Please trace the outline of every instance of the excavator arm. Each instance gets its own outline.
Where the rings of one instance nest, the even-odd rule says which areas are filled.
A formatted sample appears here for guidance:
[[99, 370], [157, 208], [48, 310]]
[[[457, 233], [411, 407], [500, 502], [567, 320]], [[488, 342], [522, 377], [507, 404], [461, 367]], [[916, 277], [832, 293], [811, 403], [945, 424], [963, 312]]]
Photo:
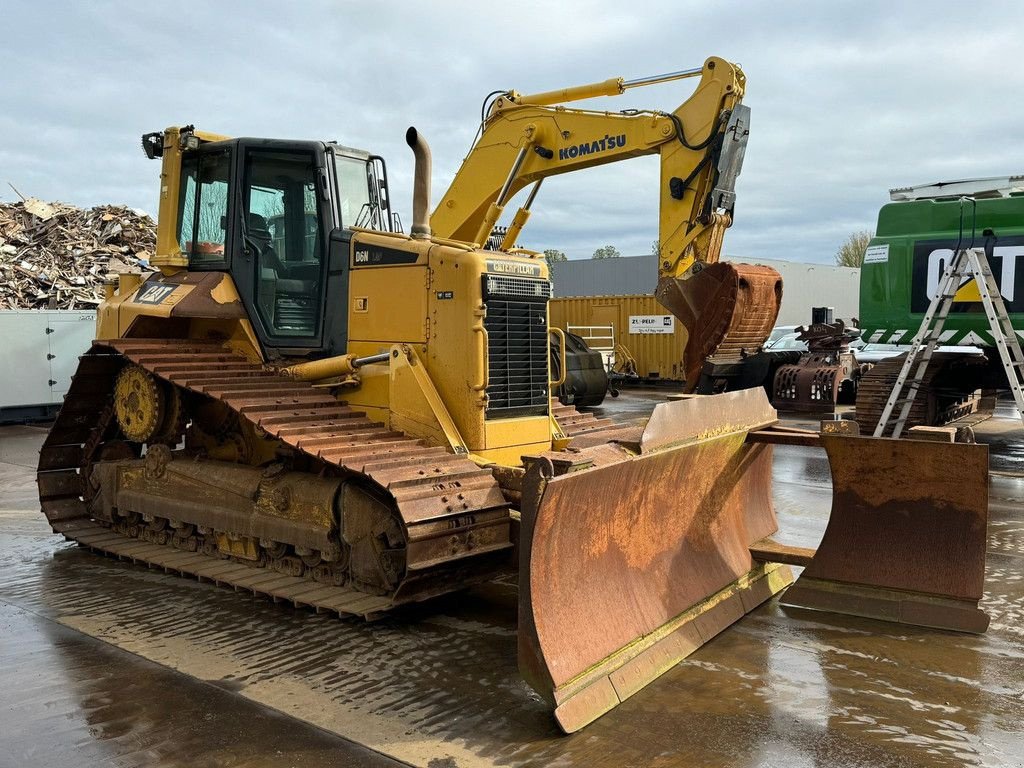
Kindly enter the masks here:
[[[499, 96], [490, 106], [478, 138], [430, 219], [434, 235], [485, 245], [509, 200], [523, 188], [533, 185], [524, 205], [516, 212], [500, 247], [510, 249], [527, 221], [539, 187], [546, 177], [655, 153], [660, 156], [659, 273], [657, 298], [680, 319], [688, 334], [685, 364], [688, 389], [695, 389], [704, 361], [717, 355], [738, 358], [759, 348], [775, 323], [781, 298], [781, 278], [769, 268], [719, 264], [724, 230], [730, 226], [735, 202], [735, 182], [741, 167], [749, 129], [749, 109], [741, 104], [746, 79], [739, 67], [714, 56], [701, 67], [633, 81], [617, 78], [589, 85], [529, 95], [510, 91]], [[565, 103], [596, 97], [619, 95], [630, 89], [667, 81], [700, 77], [694, 93], [672, 112], [627, 110], [619, 113], [568, 108]]]

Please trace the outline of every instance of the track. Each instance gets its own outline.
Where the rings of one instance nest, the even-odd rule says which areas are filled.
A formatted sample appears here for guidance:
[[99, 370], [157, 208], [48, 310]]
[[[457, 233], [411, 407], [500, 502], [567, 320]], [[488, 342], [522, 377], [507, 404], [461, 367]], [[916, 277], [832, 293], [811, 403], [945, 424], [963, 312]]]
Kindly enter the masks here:
[[[978, 400], [971, 394], [963, 394], [958, 398], [954, 392], [947, 392], [937, 383], [948, 365], [963, 364], [963, 357], [955, 353], [934, 352], [908, 417], [906, 428], [922, 425], [934, 426], [951, 423], [973, 413], [978, 410]], [[856, 415], [862, 434], [871, 434], [876, 427], [903, 365], [905, 358], [905, 353], [896, 357], [885, 359], [876, 364], [859, 380], [856, 399]], [[983, 414], [982, 418], [992, 414]]]
[[551, 401], [551, 413], [565, 436], [572, 439], [572, 447], [583, 447], [612, 442], [618, 440], [637, 442], [643, 430], [642, 427], [620, 423], [608, 418], [599, 418], [590, 412], [579, 412], [574, 405], [562, 405], [556, 400]]
[[[419, 600], [491, 577], [504, 569], [509, 540], [510, 511], [491, 472], [467, 459], [386, 428], [334, 398], [331, 393], [264, 368], [214, 342], [152, 339], [125, 339], [98, 343], [81, 360], [65, 402], [41, 450], [37, 476], [41, 506], [54, 531], [95, 550], [259, 594], [341, 614], [375, 618], [399, 603]], [[118, 370], [130, 360], [171, 384], [221, 401], [241, 417], [324, 468], [370, 478], [392, 501], [406, 534], [406, 577], [394, 595], [378, 596], [316, 581], [308, 574], [293, 577], [265, 568], [128, 537], [91, 518], [87, 503], [83, 469], [96, 460], [111, 427], [113, 382]]]

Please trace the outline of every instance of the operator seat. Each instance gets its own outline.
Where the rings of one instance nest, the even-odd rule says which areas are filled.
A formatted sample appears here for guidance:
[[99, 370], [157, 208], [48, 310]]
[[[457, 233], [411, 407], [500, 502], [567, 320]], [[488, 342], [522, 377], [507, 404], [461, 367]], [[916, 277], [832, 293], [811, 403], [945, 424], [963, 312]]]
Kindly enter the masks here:
[[257, 248], [260, 267], [273, 269], [278, 277], [286, 277], [287, 270], [273, 246], [273, 238], [266, 218], [256, 213], [249, 213], [247, 232], [249, 238]]

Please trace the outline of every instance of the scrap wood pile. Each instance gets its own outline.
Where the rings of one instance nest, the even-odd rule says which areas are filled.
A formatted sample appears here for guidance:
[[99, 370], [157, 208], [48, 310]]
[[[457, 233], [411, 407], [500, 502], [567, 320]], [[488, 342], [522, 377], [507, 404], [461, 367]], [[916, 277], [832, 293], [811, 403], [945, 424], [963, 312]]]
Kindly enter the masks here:
[[47, 203], [31, 197], [14, 203], [0, 202], [0, 309], [92, 309], [100, 303], [103, 293], [103, 280], [108, 274], [149, 271], [149, 260], [155, 248], [156, 227], [152, 219], [144, 213], [122, 206], [100, 206], [85, 210], [61, 203]]

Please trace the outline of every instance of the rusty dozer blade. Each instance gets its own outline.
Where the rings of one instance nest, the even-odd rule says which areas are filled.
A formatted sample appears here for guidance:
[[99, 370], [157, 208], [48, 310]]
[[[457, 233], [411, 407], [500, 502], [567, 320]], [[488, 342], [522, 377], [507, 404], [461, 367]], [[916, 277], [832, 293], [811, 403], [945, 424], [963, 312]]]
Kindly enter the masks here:
[[821, 434], [833, 477], [833, 507], [826, 531], [813, 559], [779, 602], [783, 604], [927, 627], [978, 633], [986, 631], [989, 617], [977, 607], [983, 593], [988, 509], [988, 447], [981, 445]]
[[774, 326], [781, 306], [782, 280], [778, 272], [768, 267], [719, 262], [705, 265], [695, 265], [688, 276], [680, 278], [662, 277], [655, 292], [659, 302], [673, 313], [687, 330], [688, 336], [684, 356], [685, 390], [693, 393], [699, 382], [702, 368], [706, 360], [712, 357], [726, 361], [740, 361], [745, 353], [757, 353]]
[[523, 490], [519, 604], [519, 667], [526, 681], [554, 706], [556, 721], [566, 733], [577, 730], [620, 703], [792, 581], [787, 566], [753, 562], [748, 546], [778, 528], [771, 497], [771, 446], [745, 443], [747, 432], [777, 419], [761, 388], [657, 405], [636, 450], [609, 462], [607, 450], [595, 455], [594, 467], [556, 476], [548, 458], [537, 459], [528, 469]]

